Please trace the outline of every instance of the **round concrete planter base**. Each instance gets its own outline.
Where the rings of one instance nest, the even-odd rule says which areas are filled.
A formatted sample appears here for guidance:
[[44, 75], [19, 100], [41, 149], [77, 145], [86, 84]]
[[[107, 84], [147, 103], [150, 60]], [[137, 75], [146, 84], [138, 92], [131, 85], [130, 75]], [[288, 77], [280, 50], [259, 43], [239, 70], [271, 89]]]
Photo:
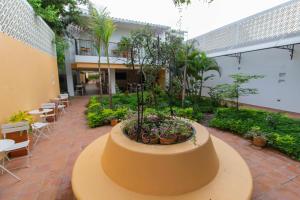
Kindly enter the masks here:
[[103, 136], [91, 143], [79, 156], [74, 166], [72, 177], [72, 187], [76, 198], [84, 200], [107, 200], [111, 199], [116, 200], [168, 200], [196, 200], [201, 199], [206, 200], [242, 200], [251, 199], [251, 196], [253, 187], [251, 174], [246, 163], [236, 151], [224, 142], [210, 135], [206, 128], [197, 123], [192, 123], [195, 130], [195, 140], [190, 140], [186, 142], [172, 145], [147, 145], [135, 142], [126, 137], [122, 132], [120, 123], [113, 128], [110, 133]]

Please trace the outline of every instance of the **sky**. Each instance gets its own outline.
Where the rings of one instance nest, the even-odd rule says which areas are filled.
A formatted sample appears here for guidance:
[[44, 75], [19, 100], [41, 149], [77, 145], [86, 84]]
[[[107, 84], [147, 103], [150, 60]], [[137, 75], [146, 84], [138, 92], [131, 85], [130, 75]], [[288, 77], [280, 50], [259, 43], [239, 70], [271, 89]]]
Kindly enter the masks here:
[[[192, 4], [182, 9], [182, 14], [179, 14], [179, 9], [175, 7], [172, 0], [91, 0], [98, 8], [102, 8], [106, 7], [112, 17], [122, 18], [170, 26], [175, 29], [179, 29], [188, 31], [187, 38], [190, 39], [230, 23], [257, 13], [288, 1], [290, 0], [214, 0], [214, 2], [209, 4], [205, 3], [205, 0], [192, 0]], [[179, 20], [182, 15], [181, 26], [180, 25]]]

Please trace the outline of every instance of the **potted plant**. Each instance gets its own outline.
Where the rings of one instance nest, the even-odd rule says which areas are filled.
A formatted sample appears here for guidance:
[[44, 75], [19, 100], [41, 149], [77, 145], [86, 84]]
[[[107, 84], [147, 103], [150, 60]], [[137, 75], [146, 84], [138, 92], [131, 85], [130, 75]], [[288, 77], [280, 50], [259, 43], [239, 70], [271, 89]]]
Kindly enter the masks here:
[[113, 117], [110, 121], [111, 126], [116, 126], [114, 125], [118, 124], [119, 120], [114, 118]]
[[[31, 115], [24, 111], [19, 111], [18, 113], [14, 114], [9, 118], [8, 122], [11, 123], [15, 123], [25, 121], [29, 121], [27, 122], [31, 125], [34, 121], [33, 117]], [[26, 141], [29, 137], [30, 144], [29, 144], [32, 149], [32, 143], [33, 139], [32, 138], [32, 134], [29, 134], [29, 132], [19, 133], [21, 132], [14, 132], [6, 135], [7, 140], [8, 139], [11, 139], [15, 141], [17, 143]], [[23, 150], [19, 150], [12, 152], [9, 153], [10, 157], [16, 157], [23, 156], [27, 154], [27, 151], [22, 149]]]
[[113, 112], [113, 113], [111, 117], [110, 118], [110, 122], [111, 126], [115, 126], [120, 120], [125, 118], [125, 117], [128, 113], [128, 109], [126, 108], [118, 108], [114, 111]]
[[174, 131], [174, 129], [172, 129], [172, 126], [162, 125], [161, 124], [160, 131], [160, 143], [163, 144], [167, 145], [172, 144], [174, 144], [175, 143], [177, 139], [177, 135]]
[[125, 121], [123, 125], [124, 125], [124, 128], [123, 129], [125, 133], [131, 140], [135, 140], [136, 142], [137, 138], [137, 127], [135, 123], [135, 121], [131, 120], [127, 121]]
[[159, 142], [159, 132], [158, 128], [157, 128], [153, 127], [155, 128], [144, 129], [142, 135], [142, 142], [145, 144], [158, 144]]
[[260, 127], [256, 126], [252, 127], [248, 134], [249, 135], [252, 137], [252, 143], [253, 145], [258, 147], [262, 147], [266, 146], [267, 142], [267, 138], [265, 133], [261, 131]]

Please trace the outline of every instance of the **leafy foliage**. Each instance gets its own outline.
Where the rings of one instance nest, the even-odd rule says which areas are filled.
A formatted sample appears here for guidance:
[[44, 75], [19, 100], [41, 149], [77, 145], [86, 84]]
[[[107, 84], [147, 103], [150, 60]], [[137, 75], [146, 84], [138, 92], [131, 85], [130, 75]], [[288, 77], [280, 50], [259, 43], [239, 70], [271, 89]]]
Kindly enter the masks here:
[[69, 47], [63, 37], [67, 34], [66, 29], [69, 24], [81, 24], [81, 11], [78, 6], [82, 4], [87, 4], [89, 0], [31, 0], [27, 0], [34, 10], [36, 15], [40, 16], [45, 22], [49, 25], [56, 35], [55, 39], [57, 55], [57, 60], [59, 68], [60, 73], [64, 71], [65, 57], [65, 50]]
[[89, 1], [87, 0], [34, 0], [28, 0], [29, 3], [33, 8], [36, 14], [42, 17], [46, 22], [52, 29], [56, 34], [60, 35], [60, 36], [64, 34], [67, 26], [72, 23], [76, 24], [80, 24], [80, 17], [81, 11], [79, 7], [78, 6], [80, 5], [85, 4]]
[[248, 83], [250, 80], [263, 78], [265, 76], [259, 75], [251, 75], [239, 73], [235, 74], [229, 76], [233, 79], [233, 83], [231, 84], [222, 84], [217, 86], [217, 89], [222, 91], [222, 97], [230, 99], [235, 100], [236, 104], [236, 108], [238, 111], [239, 107], [239, 103], [240, 97], [245, 96], [253, 95], [254, 94], [258, 94], [258, 90], [255, 88], [248, 88], [244, 87], [244, 84]]
[[238, 134], [244, 136], [248, 133], [252, 131], [253, 127], [258, 127], [262, 133], [266, 135], [269, 145], [291, 156], [296, 159], [300, 160], [300, 120], [292, 119], [285, 116], [279, 113], [274, 113], [258, 110], [246, 109], [242, 109], [238, 110], [231, 108], [223, 108], [217, 110], [215, 117], [210, 121], [210, 126], [218, 128], [223, 130], [227, 130]]
[[31, 124], [34, 122], [33, 116], [24, 111], [19, 111], [19, 112], [14, 114], [10, 117], [8, 121], [14, 123], [24, 121], [28, 121], [30, 125]]
[[199, 96], [202, 97], [202, 91], [204, 86], [204, 82], [216, 76], [213, 74], [207, 75], [207, 72], [211, 72], [214, 71], [218, 73], [220, 77], [221, 75], [221, 69], [215, 60], [206, 56], [207, 55], [203, 52], [194, 51], [189, 57], [188, 62], [188, 76], [192, 85], [192, 89], [193, 93], [198, 93]]

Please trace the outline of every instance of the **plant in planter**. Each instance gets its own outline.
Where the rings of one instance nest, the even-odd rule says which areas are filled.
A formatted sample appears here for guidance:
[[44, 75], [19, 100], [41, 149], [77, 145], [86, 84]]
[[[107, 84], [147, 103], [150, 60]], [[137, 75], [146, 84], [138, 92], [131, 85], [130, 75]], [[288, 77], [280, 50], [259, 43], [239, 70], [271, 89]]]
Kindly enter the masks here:
[[129, 138], [133, 140], [137, 140], [138, 138], [137, 129], [137, 125], [135, 120], [127, 120], [129, 121], [125, 121], [123, 125], [124, 125], [124, 128], [123, 129], [126, 135], [128, 135]]
[[248, 136], [252, 137], [252, 141], [253, 145], [257, 146], [258, 147], [262, 147], [266, 146], [267, 142], [267, 140], [266, 133], [262, 132], [260, 128], [261, 127], [255, 126], [254, 125], [248, 133], [247, 136], [250, 137]]
[[34, 120], [33, 117], [31, 115], [24, 111], [19, 111], [18, 113], [14, 114], [10, 117], [8, 121], [12, 123], [14, 123], [24, 121], [28, 121], [30, 125], [31, 124], [35, 121]]
[[113, 114], [110, 119], [111, 125], [111, 126], [115, 126], [119, 121], [125, 118], [125, 117], [129, 112], [130, 111], [126, 108], [120, 108], [116, 109], [113, 113]]
[[176, 143], [177, 139], [177, 135], [175, 130], [173, 129], [172, 128], [169, 124], [163, 124], [162, 126], [161, 124], [160, 131], [160, 143], [163, 144], [172, 144]]
[[187, 125], [187, 123], [179, 120], [177, 121], [178, 141], [178, 142], [182, 142], [187, 140], [188, 138], [192, 136], [193, 129], [192, 127]]
[[193, 135], [194, 130], [190, 124], [185, 120], [174, 117], [163, 115], [160, 116], [152, 114], [145, 116], [145, 120], [143, 126], [140, 137], [138, 136], [137, 131], [137, 121], [136, 117], [128, 120], [124, 122], [123, 127], [124, 132], [129, 138], [141, 143], [148, 144], [161, 144], [166, 145], [184, 142], [190, 139]]
[[[9, 118], [8, 122], [11, 123], [15, 123], [24, 121], [28, 121], [28, 122], [30, 125], [35, 122], [34, 121], [33, 117], [31, 115], [24, 111], [19, 111], [18, 113], [14, 114]], [[32, 138], [32, 134], [27, 133], [27, 132], [23, 133], [23, 132], [14, 132], [6, 135], [7, 140], [8, 139], [11, 139], [15, 141], [17, 143], [26, 141], [28, 139], [29, 136], [30, 143], [31, 148], [33, 139]], [[13, 157], [17, 157], [26, 155], [27, 153], [27, 151], [23, 149], [17, 151], [11, 152], [9, 156]], [[27, 135], [27, 134], [28, 134], [28, 138]], [[30, 129], [29, 131], [31, 131]]]
[[[142, 130], [142, 142], [145, 144], [158, 144], [159, 142], [159, 129], [155, 127], [151, 128], [145, 128]], [[146, 127], [146, 125], [144, 126]]]

